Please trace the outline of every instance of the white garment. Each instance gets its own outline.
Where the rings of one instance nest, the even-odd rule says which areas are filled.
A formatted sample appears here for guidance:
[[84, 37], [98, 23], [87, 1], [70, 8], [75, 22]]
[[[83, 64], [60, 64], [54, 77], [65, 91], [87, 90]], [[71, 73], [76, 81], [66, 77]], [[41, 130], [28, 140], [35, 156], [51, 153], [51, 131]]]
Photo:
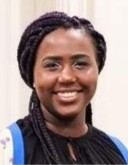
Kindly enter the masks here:
[[10, 130], [6, 128], [5, 130], [4, 128], [4, 130], [0, 132], [0, 165], [13, 165], [13, 143], [12, 136]]

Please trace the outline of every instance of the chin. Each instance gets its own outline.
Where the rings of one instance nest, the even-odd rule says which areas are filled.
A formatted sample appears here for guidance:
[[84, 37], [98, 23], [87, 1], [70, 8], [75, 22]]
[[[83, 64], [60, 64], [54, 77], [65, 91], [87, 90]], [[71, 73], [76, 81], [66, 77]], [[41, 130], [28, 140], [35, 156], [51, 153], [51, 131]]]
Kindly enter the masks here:
[[75, 112], [73, 113], [64, 113], [66, 114], [62, 113], [64, 114], [58, 113], [56, 113], [56, 117], [60, 120], [67, 121], [72, 121], [76, 119], [79, 114]]

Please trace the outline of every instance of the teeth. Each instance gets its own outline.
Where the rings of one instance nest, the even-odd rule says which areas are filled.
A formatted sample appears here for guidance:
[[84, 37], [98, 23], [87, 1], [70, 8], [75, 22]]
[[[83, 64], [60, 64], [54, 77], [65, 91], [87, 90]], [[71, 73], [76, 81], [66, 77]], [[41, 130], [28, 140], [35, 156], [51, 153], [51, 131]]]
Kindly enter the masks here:
[[74, 97], [77, 93], [78, 92], [60, 92], [57, 94], [61, 97], [65, 97], [66, 98], [70, 97]]

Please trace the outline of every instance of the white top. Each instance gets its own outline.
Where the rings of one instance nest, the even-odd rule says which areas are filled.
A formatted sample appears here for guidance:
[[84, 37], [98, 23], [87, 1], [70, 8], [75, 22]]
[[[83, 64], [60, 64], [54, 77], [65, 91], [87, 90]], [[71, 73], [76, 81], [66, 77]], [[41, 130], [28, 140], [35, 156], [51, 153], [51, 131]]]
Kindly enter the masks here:
[[6, 128], [5, 130], [4, 128], [4, 130], [0, 132], [0, 165], [13, 165], [13, 145], [12, 136], [10, 130]]

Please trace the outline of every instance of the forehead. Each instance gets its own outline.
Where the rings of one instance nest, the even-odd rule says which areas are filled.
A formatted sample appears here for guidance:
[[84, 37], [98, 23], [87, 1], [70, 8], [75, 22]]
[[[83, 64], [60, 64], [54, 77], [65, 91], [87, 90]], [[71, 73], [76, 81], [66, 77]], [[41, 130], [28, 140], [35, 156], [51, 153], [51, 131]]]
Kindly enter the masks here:
[[94, 51], [93, 44], [91, 38], [84, 30], [80, 29], [74, 29], [72, 28], [68, 29], [60, 28], [52, 32], [45, 36], [40, 44], [38, 49], [38, 53], [41, 52], [50, 53], [55, 51], [55, 53], [57, 52], [62, 53], [66, 51], [68, 54], [68, 51], [74, 53], [72, 52], [81, 51], [87, 51], [91, 49], [91, 51]]
[[71, 28], [69, 29], [59, 28], [55, 30], [50, 33], [44, 37], [43, 42], [47, 42], [46, 41], [53, 43], [52, 42], [59, 41], [57, 40], [58, 38], [60, 43], [61, 42], [65, 40], [62, 40], [66, 38], [68, 39], [72, 39], [70, 40], [74, 39], [79, 41], [78, 42], [82, 39], [84, 39], [88, 37], [89, 39], [89, 37], [86, 32], [82, 29], [77, 29]]

